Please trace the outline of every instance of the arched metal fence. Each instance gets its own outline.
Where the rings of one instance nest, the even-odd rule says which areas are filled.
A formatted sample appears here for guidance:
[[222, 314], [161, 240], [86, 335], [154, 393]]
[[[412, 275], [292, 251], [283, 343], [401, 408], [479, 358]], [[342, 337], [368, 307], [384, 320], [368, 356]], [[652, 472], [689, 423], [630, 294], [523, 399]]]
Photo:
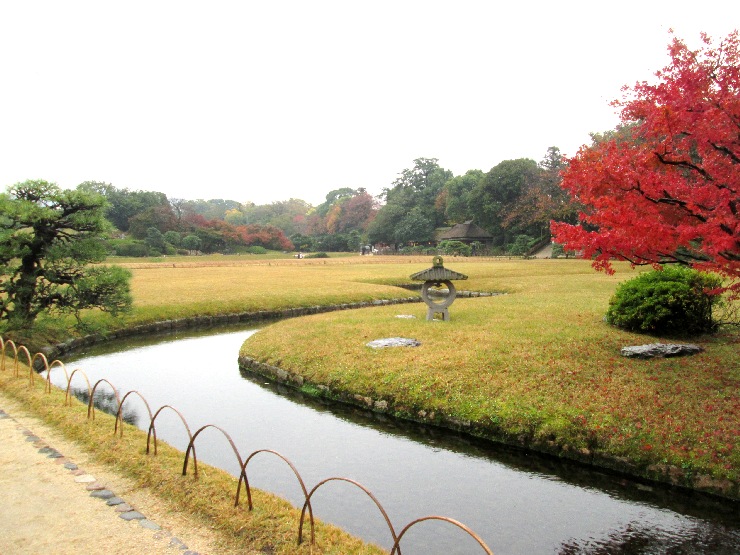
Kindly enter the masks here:
[[45, 393], [51, 393], [51, 370], [61, 367], [67, 383], [64, 406], [71, 406], [71, 387], [72, 379], [78, 372], [83, 376], [87, 386], [88, 396], [87, 419], [95, 419], [94, 401], [95, 394], [100, 384], [105, 383], [113, 390], [117, 406], [113, 434], [123, 436], [123, 406], [130, 395], [136, 395], [144, 402], [149, 416], [146, 451], [149, 456], [151, 439], [154, 444], [153, 456], [157, 455], [157, 437], [155, 423], [160, 413], [165, 409], [173, 411], [180, 417], [189, 439], [183, 460], [182, 475], [187, 475], [188, 463], [192, 452], [194, 479], [198, 479], [198, 470], [195, 443], [200, 434], [212, 428], [220, 432], [232, 448], [240, 469], [234, 500], [234, 507], [239, 505], [242, 482], [246, 491], [249, 511], [253, 510], [253, 504], [247, 469], [251, 460], [258, 454], [271, 454], [278, 457], [290, 467], [301, 488], [304, 498], [297, 534], [297, 544], [303, 543], [303, 529], [307, 510], [310, 529], [310, 541], [313, 546], [315, 539], [315, 525], [311, 499], [315, 492], [329, 482], [340, 482], [347, 483], [363, 491], [373, 502], [383, 517], [388, 527], [392, 542], [390, 555], [401, 555], [401, 540], [409, 529], [420, 523], [433, 520], [445, 522], [454, 526], [475, 540], [483, 552], [489, 555], [493, 555], [492, 551], [476, 533], [465, 525], [449, 517], [433, 515], [418, 518], [407, 524], [397, 533], [387, 513], [378, 499], [363, 485], [351, 479], [342, 477], [330, 477], [319, 482], [309, 491], [306, 487], [303, 479], [294, 464], [280, 453], [269, 449], [260, 449], [243, 458], [231, 437], [224, 429], [212, 424], [206, 424], [193, 433], [183, 415], [170, 405], [163, 405], [153, 413], [148, 402], [140, 392], [132, 390], [120, 397], [118, 390], [107, 379], [100, 379], [91, 388], [89, 379], [81, 369], [74, 369], [70, 375], [62, 361], [56, 360], [49, 363], [46, 356], [42, 353], [31, 354], [25, 346], [18, 346], [13, 341], [0, 338], [0, 371], [6, 371], [7, 360], [12, 359], [12, 370], [14, 377], [21, 377], [21, 358], [24, 358], [29, 369], [28, 381], [29, 387], [33, 385], [37, 374], [35, 366], [46, 372]]

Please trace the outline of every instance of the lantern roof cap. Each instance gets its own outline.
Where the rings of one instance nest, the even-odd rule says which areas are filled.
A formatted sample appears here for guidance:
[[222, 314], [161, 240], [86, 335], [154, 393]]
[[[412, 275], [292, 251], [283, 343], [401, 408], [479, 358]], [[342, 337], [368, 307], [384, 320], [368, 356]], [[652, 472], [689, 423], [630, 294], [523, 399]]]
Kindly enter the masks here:
[[443, 264], [443, 260], [441, 256], [435, 256], [433, 259], [433, 267], [416, 273], [410, 276], [411, 280], [424, 281], [432, 281], [436, 282], [440, 281], [463, 280], [468, 279], [467, 275], [459, 273], [444, 267]]

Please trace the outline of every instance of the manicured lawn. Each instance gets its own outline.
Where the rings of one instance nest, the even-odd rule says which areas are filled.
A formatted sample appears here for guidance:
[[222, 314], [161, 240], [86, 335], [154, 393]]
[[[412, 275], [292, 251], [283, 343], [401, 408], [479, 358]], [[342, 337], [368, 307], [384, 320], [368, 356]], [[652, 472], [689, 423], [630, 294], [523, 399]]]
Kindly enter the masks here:
[[[241, 354], [304, 376], [309, 383], [327, 385], [332, 396], [359, 395], [386, 402], [393, 413], [425, 421], [456, 420], [474, 433], [655, 478], [738, 496], [740, 417], [740, 330], [729, 328], [716, 335], [681, 339], [704, 346], [705, 352], [691, 357], [643, 361], [620, 357], [622, 346], [658, 342], [676, 342], [675, 338], [652, 337], [618, 331], [602, 321], [608, 302], [618, 283], [637, 274], [626, 265], [618, 265], [614, 277], [594, 272], [587, 261], [447, 258], [444, 265], [470, 277], [456, 283], [458, 290], [506, 293], [496, 297], [460, 298], [451, 306], [451, 322], [426, 322], [424, 303], [403, 304], [327, 313], [276, 322], [247, 340]], [[243, 256], [173, 257], [158, 261], [115, 261], [133, 270], [134, 312], [118, 322], [100, 316], [95, 324], [103, 330], [168, 319], [413, 297], [419, 295], [397, 286], [412, 283], [408, 276], [431, 265], [431, 257], [348, 257], [324, 259], [270, 259]], [[365, 344], [374, 339], [399, 336], [421, 340], [421, 347], [372, 350]], [[396, 318], [400, 314], [413, 314], [415, 319]]]
[[[424, 304], [399, 305], [317, 315], [278, 322], [248, 339], [241, 353], [302, 375], [312, 383], [329, 385], [334, 394], [356, 394], [387, 401], [395, 412], [417, 418], [432, 411], [470, 422], [478, 433], [522, 443], [564, 455], [634, 470], [641, 474], [691, 484], [702, 481], [711, 488], [732, 488], [721, 480], [737, 481], [740, 458], [737, 440], [740, 435], [740, 334], [735, 330], [689, 340], [707, 349], [694, 357], [643, 361], [619, 356], [622, 346], [658, 342], [673, 342], [677, 339], [645, 336], [619, 331], [603, 323], [603, 315], [617, 282], [635, 275], [626, 265], [614, 277], [595, 273], [587, 262], [551, 260], [468, 262], [449, 259], [444, 265], [470, 276], [470, 280], [456, 283], [459, 290], [506, 291], [502, 296], [457, 300], [451, 308], [451, 322], [426, 322]], [[365, 346], [369, 340], [399, 336], [421, 340], [421, 347], [374, 350]], [[404, 281], [403, 277], [431, 265], [427, 262], [418, 266], [382, 266], [385, 283]], [[346, 278], [336, 279], [337, 288], [346, 286]], [[363, 278], [378, 282], [375, 271]], [[396, 318], [401, 314], [414, 314], [414, 319]]]

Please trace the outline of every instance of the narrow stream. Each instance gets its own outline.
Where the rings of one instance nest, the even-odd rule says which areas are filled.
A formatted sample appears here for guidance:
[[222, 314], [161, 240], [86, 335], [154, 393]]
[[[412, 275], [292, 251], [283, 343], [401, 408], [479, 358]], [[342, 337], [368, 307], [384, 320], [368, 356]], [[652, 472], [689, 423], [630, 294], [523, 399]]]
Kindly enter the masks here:
[[[257, 330], [232, 328], [118, 342], [101, 346], [64, 361], [69, 371], [82, 367], [92, 383], [104, 377], [123, 395], [132, 389], [142, 393], [154, 411], [168, 403], [184, 415], [193, 432], [207, 423], [226, 429], [244, 458], [258, 449], [276, 450], [294, 463], [309, 489], [330, 476], [353, 479], [369, 489], [385, 508], [397, 533], [412, 520], [429, 515], [443, 515], [462, 522], [476, 532], [497, 555], [556, 553], [569, 554], [740, 554], [740, 505], [676, 489], [638, 483], [625, 478], [509, 448], [495, 446], [436, 429], [399, 422], [367, 412], [322, 404], [288, 389], [240, 374], [236, 359], [242, 342]], [[361, 490], [338, 480], [325, 485], [313, 497], [314, 515], [389, 550], [392, 544], [389, 530], [372, 501]], [[400, 544], [404, 554], [474, 554], [483, 552], [475, 541], [450, 524], [430, 520], [413, 527]], [[260, 453], [248, 466], [251, 486], [281, 495], [300, 508], [304, 499], [290, 468], [276, 457]], [[205, 430], [197, 440], [198, 459], [238, 475], [238, 463], [226, 439], [214, 430]], [[179, 419], [172, 411], [164, 411], [157, 420], [158, 438], [184, 451], [189, 439]], [[131, 394], [125, 404], [127, 415], [141, 428], [148, 429], [147, 411], [137, 396]], [[52, 370], [52, 382], [66, 388], [62, 370]], [[83, 390], [84, 378], [72, 384]]]

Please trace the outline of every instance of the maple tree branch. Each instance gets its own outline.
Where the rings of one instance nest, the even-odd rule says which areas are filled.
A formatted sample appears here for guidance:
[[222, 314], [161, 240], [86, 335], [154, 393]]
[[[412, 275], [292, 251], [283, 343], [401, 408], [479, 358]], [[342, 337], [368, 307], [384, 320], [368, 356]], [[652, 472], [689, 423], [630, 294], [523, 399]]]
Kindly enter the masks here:
[[[643, 198], [652, 203], [657, 204], [666, 204], [679, 207], [689, 214], [689, 216], [697, 219], [703, 223], [706, 223], [707, 218], [689, 209], [687, 205], [687, 202], [676, 198], [672, 196], [665, 190], [662, 191], [664, 197], [658, 198], [653, 198], [647, 195], [642, 189], [638, 180], [636, 185], [631, 188], [638, 192]], [[708, 208], [697, 204], [702, 210], [712, 211]]]
[[707, 171], [693, 163], [689, 162], [685, 160], [671, 160], [666, 157], [658, 152], [653, 152], [662, 164], [680, 167], [696, 171], [706, 179], [710, 181], [714, 181], [711, 175]]
[[713, 148], [729, 156], [733, 163], [740, 164], [740, 158], [727, 147], [725, 146], [713, 143], [710, 143]]

